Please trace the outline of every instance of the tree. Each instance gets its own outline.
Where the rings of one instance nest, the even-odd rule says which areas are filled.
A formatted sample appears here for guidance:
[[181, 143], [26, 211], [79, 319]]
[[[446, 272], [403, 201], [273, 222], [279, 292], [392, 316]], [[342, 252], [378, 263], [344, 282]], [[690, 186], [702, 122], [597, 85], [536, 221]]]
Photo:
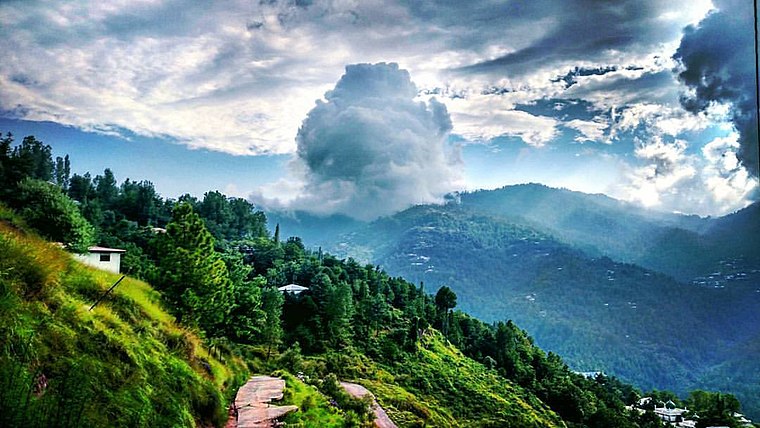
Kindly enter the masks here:
[[437, 292], [435, 297], [435, 301], [436, 307], [440, 310], [445, 312], [456, 307], [457, 302], [457, 297], [455, 293], [447, 286], [442, 286]]
[[94, 242], [95, 230], [82, 215], [74, 202], [63, 193], [61, 189], [52, 184], [39, 180], [28, 178], [20, 182], [17, 207], [21, 209], [21, 214], [30, 226], [34, 228], [42, 235], [49, 239], [62, 242], [74, 250], [80, 252], [85, 252], [90, 245]]
[[325, 289], [323, 305], [323, 315], [326, 339], [332, 348], [337, 348], [346, 345], [350, 342], [351, 334], [351, 320], [353, 316], [353, 303], [351, 287], [347, 283], [340, 281], [336, 284], [328, 280]]
[[254, 343], [261, 333], [266, 315], [262, 309], [262, 289], [266, 284], [266, 279], [260, 276], [249, 280], [252, 268], [244, 263], [242, 255], [236, 251], [229, 251], [222, 254], [227, 267], [231, 283], [231, 305], [229, 315], [226, 320], [228, 334], [237, 341], [244, 343]]
[[102, 176], [100, 175], [96, 176], [93, 183], [97, 197], [105, 208], [111, 208], [118, 195], [119, 191], [115, 177], [112, 171], [108, 168], [106, 168]]
[[448, 335], [449, 325], [449, 316], [448, 312], [456, 306], [456, 294], [447, 286], [442, 286], [437, 292], [434, 300], [437, 310], [437, 325], [441, 330], [445, 337]]
[[212, 336], [223, 334], [223, 322], [228, 315], [231, 305], [231, 291], [232, 285], [227, 267], [221, 257], [214, 249], [214, 240], [202, 221], [189, 204], [181, 203], [176, 206], [173, 212], [171, 221], [166, 228], [166, 233], [159, 236], [157, 247], [158, 271], [153, 283], [164, 292], [165, 297], [180, 321], [199, 327]]
[[[13, 143], [13, 136], [9, 131], [4, 138], [0, 134], [0, 183], [11, 183], [11, 147]], [[4, 200], [14, 192], [9, 186], [5, 185], [0, 187], [0, 200]]]
[[73, 199], [78, 201], [83, 204], [95, 197], [95, 190], [93, 186], [91, 175], [88, 172], [83, 175], [74, 174], [69, 181], [68, 195]]
[[262, 309], [265, 315], [265, 320], [262, 332], [264, 341], [267, 347], [267, 360], [269, 359], [273, 348], [277, 348], [282, 341], [283, 333], [282, 323], [281, 319], [284, 300], [282, 293], [277, 289], [273, 287], [268, 287], [263, 289], [262, 294]]
[[69, 185], [70, 175], [70, 163], [69, 156], [65, 155], [64, 157], [56, 157], [54, 172], [55, 183], [62, 189], [65, 191], [67, 191]]
[[52, 157], [52, 151], [51, 147], [38, 140], [33, 136], [28, 136], [23, 139], [21, 144], [14, 148], [11, 158], [14, 172], [14, 181], [19, 182], [26, 178], [33, 178], [45, 181], [51, 181], [54, 168]]
[[233, 213], [225, 195], [217, 191], [205, 193], [204, 197], [198, 207], [198, 214], [205, 220], [208, 230], [218, 239], [228, 239], [234, 236], [235, 232], [231, 230], [231, 224], [233, 220]]
[[738, 426], [738, 422], [733, 414], [740, 411], [740, 403], [733, 395], [728, 394], [708, 392], [700, 390], [691, 391], [688, 401], [690, 410], [698, 414], [699, 418], [697, 425], [700, 428], [712, 426], [723, 426], [734, 427]]

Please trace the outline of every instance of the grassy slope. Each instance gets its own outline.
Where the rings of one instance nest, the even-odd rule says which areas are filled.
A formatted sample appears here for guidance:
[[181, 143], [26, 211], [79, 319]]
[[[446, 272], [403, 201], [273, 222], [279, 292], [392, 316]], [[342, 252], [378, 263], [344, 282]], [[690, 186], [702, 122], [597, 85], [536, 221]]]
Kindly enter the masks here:
[[[187, 426], [222, 423], [226, 417], [224, 396], [243, 380], [245, 370], [241, 361], [228, 357], [225, 364], [210, 355], [194, 334], [180, 327], [158, 304], [158, 293], [145, 283], [129, 278], [125, 279], [113, 294], [92, 311], [87, 308], [120, 276], [88, 268], [74, 261], [69, 254], [25, 231], [22, 223], [0, 206], [0, 380], [0, 425], [5, 426], [77, 426]], [[48, 383], [42, 394], [35, 394], [33, 384], [44, 375]]]
[[[244, 379], [247, 371], [239, 359], [211, 355], [197, 336], [176, 324], [173, 318], [159, 306], [159, 293], [143, 282], [128, 277], [92, 312], [87, 308], [120, 276], [92, 269], [75, 261], [68, 253], [26, 231], [23, 223], [0, 205], [0, 401], [0, 426], [184, 426], [221, 424], [226, 419], [225, 400]], [[379, 365], [362, 355], [351, 357], [353, 378], [369, 387], [399, 426], [498, 426], [543, 427], [564, 426], [560, 419], [533, 396], [466, 357], [445, 342], [437, 332], [426, 336], [411, 359], [392, 367]], [[285, 402], [297, 405], [302, 409], [286, 419], [293, 426], [345, 426], [345, 414], [333, 408], [315, 388], [286, 373], [281, 373], [287, 383]], [[35, 393], [34, 384], [43, 374], [48, 382], [42, 394]], [[324, 355], [313, 359], [323, 366], [335, 355]]]
[[435, 330], [429, 330], [417, 346], [416, 352], [407, 356], [393, 365], [385, 365], [374, 362], [361, 355], [332, 354], [310, 360], [307, 366], [318, 366], [325, 364], [341, 368], [341, 377], [363, 385], [372, 392], [393, 421], [400, 427], [419, 427], [423, 426], [454, 427], [565, 427], [560, 418], [532, 394], [464, 355], [449, 343]]

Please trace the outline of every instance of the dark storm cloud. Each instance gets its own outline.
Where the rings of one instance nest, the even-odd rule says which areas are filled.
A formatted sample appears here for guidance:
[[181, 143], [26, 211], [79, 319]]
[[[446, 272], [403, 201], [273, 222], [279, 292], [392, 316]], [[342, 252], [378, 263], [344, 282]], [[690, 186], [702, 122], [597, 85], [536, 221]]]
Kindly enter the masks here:
[[740, 161], [754, 177], [758, 177], [758, 140], [757, 125], [753, 14], [752, 3], [744, 0], [721, 0], [716, 2], [717, 11], [711, 13], [695, 27], [687, 27], [674, 58], [684, 66], [678, 77], [693, 90], [693, 94], [684, 97], [681, 102], [689, 111], [698, 112], [704, 110], [712, 103], [730, 103], [732, 120], [740, 135], [738, 156]]
[[552, 81], [557, 82], [564, 81], [567, 89], [568, 88], [578, 83], [577, 78], [582, 76], [603, 75], [612, 72], [617, 71], [618, 67], [616, 66], [608, 66], [604, 67], [596, 67], [592, 68], [576, 67], [568, 72], [567, 74]]
[[519, 18], [537, 21], [543, 17], [551, 19], [543, 26], [545, 33], [527, 45], [505, 55], [460, 68], [463, 72], [521, 75], [546, 65], [559, 62], [588, 61], [594, 62], [603, 61], [612, 51], [642, 53], [665, 41], [677, 39], [678, 31], [668, 19], [661, 19], [669, 14], [678, 13], [686, 4], [653, 0], [628, 0], [612, 2], [601, 2], [593, 0], [576, 0], [559, 2], [548, 1], [519, 2], [521, 6], [512, 6], [520, 11]]
[[433, 99], [427, 103], [414, 101], [417, 91], [406, 70], [400, 70], [396, 64], [351, 64], [333, 89], [325, 94], [326, 102], [319, 101], [305, 119], [297, 137], [297, 164], [305, 168], [306, 185], [303, 194], [290, 206], [318, 213], [340, 213], [365, 220], [392, 213], [416, 203], [439, 201], [443, 195], [457, 188], [460, 166], [456, 154], [447, 153], [445, 143], [452, 126], [446, 107]]

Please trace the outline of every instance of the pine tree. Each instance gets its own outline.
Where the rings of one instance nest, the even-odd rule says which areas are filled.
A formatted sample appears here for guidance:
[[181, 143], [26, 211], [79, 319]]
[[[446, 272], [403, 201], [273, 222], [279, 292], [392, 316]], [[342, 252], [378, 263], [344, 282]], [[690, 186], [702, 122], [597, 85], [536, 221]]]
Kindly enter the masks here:
[[198, 326], [212, 337], [223, 333], [223, 322], [229, 313], [231, 306], [231, 291], [232, 285], [226, 265], [220, 256], [214, 249], [214, 240], [201, 219], [186, 202], [176, 206], [173, 212], [171, 222], [167, 225], [165, 234], [161, 235], [157, 246], [158, 272], [153, 282], [162, 289], [166, 298], [180, 321], [192, 325]]
[[281, 292], [277, 289], [273, 287], [269, 287], [262, 290], [262, 309], [265, 314], [264, 326], [262, 330], [264, 342], [267, 347], [267, 361], [270, 357], [272, 350], [277, 348], [282, 341], [283, 335], [282, 321], [281, 320], [284, 298]]

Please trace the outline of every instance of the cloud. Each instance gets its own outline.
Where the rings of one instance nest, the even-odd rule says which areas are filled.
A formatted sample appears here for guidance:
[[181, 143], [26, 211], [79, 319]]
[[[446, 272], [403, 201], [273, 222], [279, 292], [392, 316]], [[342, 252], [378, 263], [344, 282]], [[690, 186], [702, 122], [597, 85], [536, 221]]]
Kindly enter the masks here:
[[[478, 144], [503, 135], [522, 139], [526, 150], [562, 150], [561, 144], [573, 144], [565, 135], [578, 131], [577, 139], [608, 142], [612, 145], [586, 145], [585, 150], [628, 155], [624, 160], [644, 161], [632, 154], [631, 134], [645, 140], [658, 133], [669, 142], [681, 132], [702, 132], [714, 123], [711, 114], [683, 115], [679, 97], [682, 86], [672, 69], [683, 63], [681, 80], [693, 87], [693, 111], [712, 104], [732, 105], [731, 117], [741, 136], [737, 153], [744, 164], [751, 158], [745, 103], [718, 91], [697, 89], [702, 75], [723, 76], [720, 88], [731, 88], [751, 62], [735, 45], [725, 49], [746, 26], [746, 3], [718, 1], [719, 10], [684, 34], [682, 29], [703, 19], [711, 6], [710, 0], [623, 0], [607, 4], [586, 0], [513, 2], [421, 0], [417, 1], [243, 0], [186, 3], [179, 0], [121, 0], [105, 2], [52, 2], [28, 1], [0, 1], [0, 38], [5, 56], [0, 65], [0, 117], [53, 122], [107, 134], [161, 137], [189, 147], [242, 155], [297, 153], [301, 139], [299, 128], [319, 97], [335, 85], [346, 64], [394, 61], [414, 76], [418, 103], [434, 93], [450, 113], [453, 135]], [[290, 182], [272, 185], [262, 193], [294, 200], [317, 191], [313, 172], [303, 159]], [[714, 40], [719, 14], [735, 14], [719, 40]], [[542, 109], [541, 99], [568, 104], [558, 109]], [[439, 191], [422, 188], [422, 199], [432, 199]], [[426, 109], [433, 111], [437, 102], [429, 101]]]
[[680, 46], [673, 57], [683, 65], [679, 77], [692, 91], [682, 99], [684, 107], [694, 112], [702, 111], [715, 103], [725, 103], [730, 105], [733, 124], [739, 133], [737, 156], [742, 164], [753, 176], [758, 177], [758, 147], [755, 68], [754, 53], [754, 22], [751, 2], [736, 0], [717, 0], [716, 4], [717, 10], [712, 12], [696, 26], [686, 27]]
[[690, 113], [677, 106], [673, 107], [650, 103], [638, 103], [626, 106], [614, 112], [613, 123], [610, 133], [611, 138], [618, 138], [623, 132], [676, 137], [685, 132], [701, 132], [710, 126], [726, 122], [726, 112], [724, 108], [716, 106], [696, 115]]
[[716, 138], [702, 147], [698, 152], [690, 152], [688, 142], [661, 133], [650, 136], [645, 140], [637, 140], [634, 152], [637, 162], [628, 168], [626, 181], [615, 195], [626, 200], [640, 203], [644, 206], [661, 210], [694, 213], [702, 215], [724, 215], [749, 205], [758, 191], [758, 184], [739, 163], [736, 154], [738, 147], [737, 134]]
[[580, 134], [574, 140], [578, 142], [595, 141], [609, 143], [609, 140], [605, 140], [605, 131], [609, 128], [609, 124], [604, 117], [598, 117], [591, 121], [586, 121], [578, 119], [574, 119], [568, 122], [564, 123], [564, 126], [577, 130]]
[[356, 218], [366, 220], [393, 213], [417, 203], [440, 202], [445, 194], [463, 187], [461, 180], [461, 162], [455, 149], [447, 148], [446, 141], [452, 126], [446, 107], [433, 99], [426, 103], [415, 100], [417, 89], [406, 70], [399, 69], [397, 63], [350, 64], [333, 89], [325, 94], [325, 101], [319, 100], [303, 122], [297, 137], [297, 157], [291, 167], [303, 183], [300, 195], [289, 202], [279, 202], [291, 209], [299, 209], [318, 214], [340, 213]]
[[527, 144], [534, 147], [543, 147], [558, 135], [557, 126], [559, 122], [552, 117], [535, 115], [525, 111], [515, 110], [515, 98], [525, 96], [519, 93], [498, 95], [488, 94], [475, 94], [471, 93], [463, 97], [449, 99], [447, 103], [450, 110], [454, 126], [453, 132], [471, 141], [487, 141], [500, 136], [511, 136], [520, 138]]
[[[664, 2], [665, 6], [645, 2], [639, 9], [626, 2], [618, 8], [586, 7], [581, 0], [558, 3], [547, 0], [518, 4], [476, 0], [469, 2], [418, 1], [275, 1], [181, 2], [177, 0], [152, 0], [54, 3], [30, 0], [22, 2], [0, 2], [0, 35], [6, 55], [0, 65], [0, 111], [3, 116], [31, 120], [47, 120], [100, 132], [119, 133], [124, 129], [144, 136], [159, 136], [196, 148], [205, 148], [241, 155], [268, 153], [293, 153], [299, 124], [315, 100], [337, 79], [346, 63], [395, 61], [414, 75], [417, 84], [424, 88], [452, 84], [470, 89], [501, 85], [504, 73], [493, 78], [477, 72], [454, 74], [447, 71], [522, 51], [547, 49], [539, 68], [545, 71], [518, 75], [511, 69], [508, 73], [518, 91], [532, 86], [544, 91], [554, 86], [549, 80], [575, 68], [598, 68], [600, 60], [593, 55], [582, 58], [578, 53], [589, 46], [570, 49], [580, 38], [591, 37], [600, 48], [589, 49], [590, 54], [600, 51], [607, 33], [626, 34], [613, 44], [640, 56], [651, 54], [645, 48], [669, 41], [672, 30], [693, 21], [701, 9], [692, 3]], [[575, 30], [597, 28], [601, 18], [609, 18], [609, 29], [598, 36]], [[461, 114], [462, 127], [472, 129], [480, 120]], [[546, 133], [526, 138], [534, 144], [547, 137]], [[505, 119], [526, 122], [524, 114]], [[556, 46], [546, 45], [553, 40], [563, 42]]]
[[705, 184], [718, 207], [720, 212], [730, 212], [737, 209], [736, 201], [741, 201], [744, 206], [757, 197], [758, 187], [757, 181], [750, 176], [746, 168], [741, 167], [737, 154], [740, 148], [739, 135], [734, 133], [726, 137], [719, 137], [702, 147], [702, 153], [707, 162], [703, 174]]
[[[468, 73], [477, 73], [517, 75], [535, 74], [538, 69], [557, 68], [563, 64], [569, 68], [579, 67], [589, 69], [605, 65], [626, 64], [631, 58], [647, 56], [661, 49], [669, 42], [678, 39], [680, 27], [701, 18], [709, 6], [709, 1], [688, 1], [626, 0], [609, 3], [603, 3], [587, 0], [562, 1], [536, 1], [505, 6], [528, 21], [538, 24], [540, 29], [532, 32], [534, 36], [529, 42], [488, 59], [484, 59], [459, 70]], [[539, 17], [546, 17], [542, 23]]]

